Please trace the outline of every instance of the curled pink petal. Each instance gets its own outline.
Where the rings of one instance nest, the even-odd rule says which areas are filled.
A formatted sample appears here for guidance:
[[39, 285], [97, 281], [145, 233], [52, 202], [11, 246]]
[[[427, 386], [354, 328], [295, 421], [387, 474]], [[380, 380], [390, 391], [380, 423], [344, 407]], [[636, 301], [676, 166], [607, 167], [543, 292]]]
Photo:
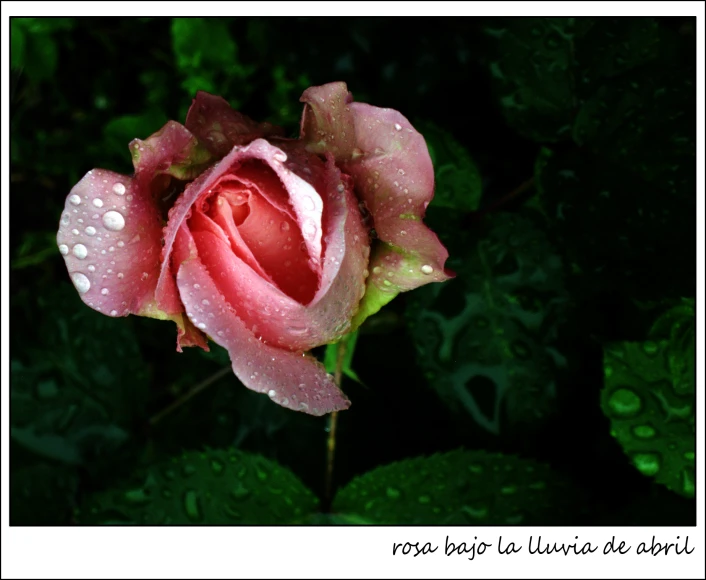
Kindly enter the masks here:
[[216, 157], [223, 157], [236, 145], [245, 145], [256, 139], [269, 136], [283, 135], [282, 129], [269, 123], [257, 123], [246, 116], [232, 109], [225, 99], [199, 90], [188, 112], [185, 125]]
[[349, 104], [353, 99], [344, 82], [335, 82], [320, 86], [312, 87], [305, 90], [300, 99], [305, 105], [301, 123], [301, 139], [306, 145], [308, 151], [321, 154], [330, 153], [337, 159], [348, 159], [353, 153], [355, 146], [355, 130], [354, 117], [350, 113]]
[[[444, 267], [448, 254], [436, 235], [421, 222], [434, 191], [434, 171], [425, 141], [404, 116], [396, 111], [353, 102], [344, 83], [331, 84], [307, 89], [301, 99], [307, 103], [302, 120], [302, 138], [310, 150], [331, 152], [346, 173], [353, 178], [358, 196], [363, 200], [372, 217], [377, 236], [381, 242], [371, 258], [369, 284], [376, 285], [377, 293], [392, 294], [413, 289], [426, 283], [444, 281], [454, 275]], [[315, 139], [322, 133], [329, 137], [321, 142]], [[351, 141], [351, 125], [354, 137]]]
[[318, 416], [348, 408], [350, 403], [321, 364], [314, 358], [301, 352], [291, 352], [274, 347], [259, 340], [249, 331], [215, 286], [213, 279], [199, 259], [195, 245], [186, 227], [179, 229], [179, 243], [191, 247], [191, 257], [181, 264], [177, 277], [177, 282], [183, 302], [192, 321], [216, 342], [228, 350], [234, 372], [246, 387], [269, 396], [277, 404], [295, 410]]

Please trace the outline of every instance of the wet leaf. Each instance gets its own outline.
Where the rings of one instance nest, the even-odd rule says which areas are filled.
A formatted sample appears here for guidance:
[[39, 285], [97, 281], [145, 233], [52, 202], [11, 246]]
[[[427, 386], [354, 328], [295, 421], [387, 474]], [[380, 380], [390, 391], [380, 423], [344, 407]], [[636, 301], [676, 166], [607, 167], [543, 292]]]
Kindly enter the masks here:
[[574, 522], [582, 507], [578, 500], [580, 494], [569, 481], [543, 464], [506, 455], [477, 451], [457, 451], [405, 460], [375, 469], [355, 479], [337, 493], [333, 506], [334, 513], [356, 514], [371, 523], [390, 525], [559, 525], [568, 521]]
[[316, 512], [318, 501], [292, 472], [263, 457], [232, 449], [190, 452], [163, 462], [139, 469], [130, 478], [109, 490], [98, 492], [87, 498], [76, 516], [80, 524], [107, 524], [184, 525], [193, 524], [270, 525], [291, 523]]
[[650, 340], [643, 342], [624, 342], [607, 345], [604, 350], [604, 369], [605, 385], [601, 397], [602, 410], [611, 422], [611, 433], [617, 440], [634, 465], [640, 472], [685, 497], [695, 497], [695, 403], [693, 391], [685, 393], [682, 382], [675, 384], [669, 357], [679, 350], [679, 345], [671, 344], [671, 340]]
[[500, 433], [504, 426], [514, 429], [535, 424], [553, 411], [556, 394], [556, 371], [567, 363], [555, 342], [569, 302], [563, 282], [562, 261], [545, 236], [528, 218], [513, 214], [495, 214], [484, 229], [466, 237], [463, 251], [451, 252], [450, 267], [458, 272], [458, 278], [443, 285], [431, 285], [414, 292], [407, 313], [410, 329], [419, 354], [418, 363], [425, 372], [432, 386], [453, 411], [472, 418], [479, 426], [493, 434]]

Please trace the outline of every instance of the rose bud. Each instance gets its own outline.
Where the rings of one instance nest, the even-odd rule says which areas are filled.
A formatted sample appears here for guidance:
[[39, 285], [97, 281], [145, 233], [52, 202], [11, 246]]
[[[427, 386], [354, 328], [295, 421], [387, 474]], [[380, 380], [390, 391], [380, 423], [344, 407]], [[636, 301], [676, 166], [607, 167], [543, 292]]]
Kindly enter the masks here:
[[308, 88], [303, 95], [304, 108], [299, 139], [284, 139], [280, 128], [255, 122], [230, 108], [225, 99], [202, 92], [197, 93], [184, 125], [171, 121], [148, 139], [130, 142], [135, 173], [131, 177], [100, 169], [90, 170], [68, 195], [56, 239], [71, 278], [84, 303], [113, 318], [130, 314], [173, 320], [178, 326], [177, 351], [184, 346], [206, 346], [209, 338], [229, 351], [234, 373], [250, 389], [265, 394], [282, 406], [316, 415], [347, 408], [350, 403], [309, 349], [338, 341], [400, 293], [454, 275], [443, 268], [449, 253], [421, 220], [435, 188], [433, 168], [424, 139], [399, 112], [354, 102], [343, 82]]

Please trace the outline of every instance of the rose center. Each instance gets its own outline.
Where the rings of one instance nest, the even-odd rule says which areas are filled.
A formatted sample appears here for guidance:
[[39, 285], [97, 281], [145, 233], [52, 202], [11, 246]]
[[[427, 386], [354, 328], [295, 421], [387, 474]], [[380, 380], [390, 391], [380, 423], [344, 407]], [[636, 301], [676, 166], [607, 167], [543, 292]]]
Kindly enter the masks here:
[[318, 277], [310, 265], [310, 257], [300, 229], [296, 221], [285, 211], [277, 207], [254, 186], [236, 180], [221, 182], [210, 199], [207, 214], [223, 231], [229, 239], [233, 252], [257, 272], [277, 286], [285, 293], [301, 303], [306, 304], [312, 300], [318, 287]]

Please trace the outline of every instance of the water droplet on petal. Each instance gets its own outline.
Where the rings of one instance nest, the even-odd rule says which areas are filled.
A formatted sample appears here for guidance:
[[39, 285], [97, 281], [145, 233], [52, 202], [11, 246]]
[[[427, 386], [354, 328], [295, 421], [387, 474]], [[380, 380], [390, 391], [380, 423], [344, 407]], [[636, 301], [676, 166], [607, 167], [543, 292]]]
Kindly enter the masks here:
[[121, 279], [125, 276], [124, 275], [121, 271], [121, 273], [118, 273], [117, 276], [120, 280]]
[[433, 267], [429, 265], [423, 265], [421, 268], [421, 272], [426, 275], [429, 275], [433, 273]]
[[124, 194], [126, 190], [125, 186], [121, 183], [115, 183], [112, 189], [114, 193], [118, 195], [122, 195]]
[[76, 194], [74, 194], [69, 197], [69, 199], [70, 203], [74, 205], [79, 205], [81, 202], [81, 198]]
[[108, 230], [114, 231], [118, 231], [122, 230], [125, 226], [125, 220], [122, 214], [116, 211], [112, 210], [105, 213], [102, 219], [103, 223]]
[[101, 294], [103, 295], [107, 295], [109, 294], [109, 290], [108, 288], [104, 288], [101, 290]]
[[87, 255], [87, 249], [85, 245], [81, 244], [76, 244], [73, 248], [73, 253], [77, 258], [81, 259], [85, 259]]
[[206, 329], [206, 324], [204, 323], [199, 323], [197, 326], [199, 329], [204, 330]]
[[277, 161], [281, 162], [285, 162], [287, 159], [287, 155], [283, 152], [279, 151], [273, 155], [273, 158]]
[[396, 123], [394, 126], [397, 131], [401, 131], [402, 130], [402, 126], [400, 124]]
[[89, 290], [91, 285], [89, 280], [83, 273], [76, 273], [72, 274], [71, 279], [78, 292], [83, 294]]
[[116, 310], [111, 310], [110, 315], [115, 317], [116, 316], [118, 315], [118, 311]]
[[100, 198], [96, 198], [93, 200], [93, 204], [94, 206], [100, 208], [104, 206], [103, 202]]
[[375, 274], [379, 274], [382, 270], [382, 268], [378, 266], [377, 266], [373, 268], [373, 273]]
[[308, 196], [304, 196], [302, 200], [302, 205], [305, 211], [313, 211], [315, 208], [315, 204], [314, 200], [310, 197]]
[[85, 228], [85, 233], [90, 236], [91, 236], [95, 235], [96, 231], [96, 229], [92, 226], [87, 226], [89, 227]]
[[72, 232], [73, 235], [79, 235], [79, 230], [77, 229], [73, 229]]
[[268, 396], [272, 399], [273, 399], [276, 397], [277, 393], [275, 390], [269, 390], [268, 392]]
[[203, 299], [202, 302], [202, 304], [207, 306], [211, 303], [206, 299]]
[[337, 187], [337, 191], [340, 193], [343, 193], [345, 189], [344, 185], [341, 183], [339, 183]]
[[290, 226], [288, 222], [282, 222], [280, 225], [280, 230], [283, 232], [287, 232], [290, 228]]
[[62, 244], [60, 245], [59, 246], [59, 250], [61, 254], [65, 256], [68, 255], [69, 251], [68, 245]]

